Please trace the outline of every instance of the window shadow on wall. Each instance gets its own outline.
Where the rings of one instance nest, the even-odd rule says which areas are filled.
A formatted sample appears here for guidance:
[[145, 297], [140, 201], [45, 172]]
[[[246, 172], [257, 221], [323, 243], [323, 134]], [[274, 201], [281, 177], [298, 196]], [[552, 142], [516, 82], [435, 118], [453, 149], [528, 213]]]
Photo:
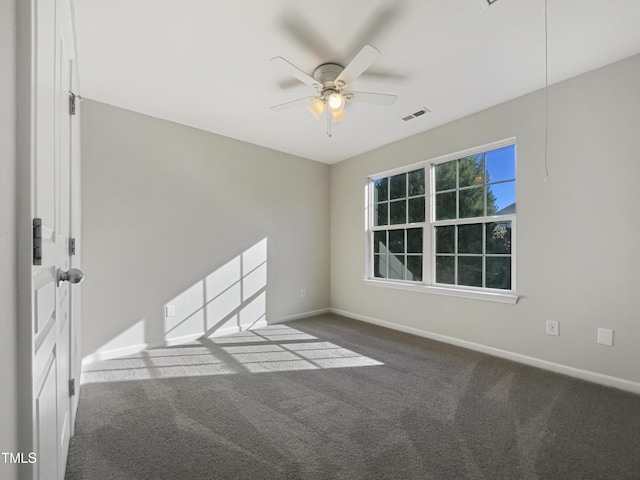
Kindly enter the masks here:
[[191, 341], [195, 339], [230, 334], [266, 325], [267, 259], [267, 237], [258, 242], [167, 302], [164, 307], [164, 339], [167, 344], [172, 345]]

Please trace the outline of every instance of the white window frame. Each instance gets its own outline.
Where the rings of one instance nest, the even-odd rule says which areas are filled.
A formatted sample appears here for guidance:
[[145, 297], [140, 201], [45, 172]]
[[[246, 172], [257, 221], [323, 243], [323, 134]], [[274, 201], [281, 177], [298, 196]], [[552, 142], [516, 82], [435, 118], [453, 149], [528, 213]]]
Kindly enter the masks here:
[[[444, 295], [514, 304], [518, 301], [516, 286], [516, 214], [477, 217], [451, 220], [435, 221], [435, 204], [433, 200], [435, 193], [435, 179], [432, 170], [435, 165], [508, 146], [516, 146], [516, 159], [517, 149], [515, 136], [499, 141], [490, 143], [371, 175], [367, 178], [365, 228], [366, 235], [365, 244], [365, 284], [372, 286]], [[511, 221], [511, 290], [443, 284], [435, 283], [435, 226], [499, 222], [501, 221]], [[375, 226], [374, 189], [373, 185], [375, 180], [415, 170], [421, 168], [425, 168], [425, 222]], [[374, 277], [374, 254], [372, 250], [374, 231], [413, 228], [423, 228], [423, 262], [422, 281], [411, 281]], [[517, 184], [517, 160], [516, 163], [516, 200], [518, 191]], [[483, 261], [487, 256], [483, 253]]]

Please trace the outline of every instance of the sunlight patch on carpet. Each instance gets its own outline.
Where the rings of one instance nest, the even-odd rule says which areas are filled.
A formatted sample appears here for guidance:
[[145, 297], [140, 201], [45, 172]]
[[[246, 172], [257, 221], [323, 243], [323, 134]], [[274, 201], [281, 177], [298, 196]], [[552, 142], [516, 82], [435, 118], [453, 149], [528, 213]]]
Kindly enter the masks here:
[[81, 384], [109, 382], [219, 375], [362, 367], [383, 365], [383, 363], [333, 343], [320, 340], [313, 336], [284, 325], [277, 325], [239, 333], [223, 337], [203, 339], [189, 344], [148, 350], [130, 356], [84, 365]]

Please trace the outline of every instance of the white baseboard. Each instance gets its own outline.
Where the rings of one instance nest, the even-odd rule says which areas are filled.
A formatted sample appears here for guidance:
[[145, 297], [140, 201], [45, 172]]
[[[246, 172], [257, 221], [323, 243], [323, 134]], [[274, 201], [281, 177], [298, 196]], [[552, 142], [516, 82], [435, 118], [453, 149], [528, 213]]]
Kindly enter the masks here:
[[178, 337], [170, 338], [160, 342], [140, 344], [114, 349], [99, 351], [85, 356], [82, 360], [82, 366], [100, 361], [113, 359], [135, 354], [148, 349], [158, 348], [186, 344], [204, 338], [218, 337], [238, 333], [242, 331], [265, 327], [269, 325], [264, 319], [251, 325], [245, 325], [222, 328], [217, 330], [211, 335], [204, 337], [203, 332]]
[[[139, 344], [108, 350], [98, 351], [88, 355], [82, 359], [82, 365], [86, 365], [100, 361], [113, 359], [135, 354], [147, 349], [158, 348], [183, 344], [193, 342], [203, 337], [203, 332], [193, 334], [170, 338], [160, 342]], [[216, 337], [234, 334], [249, 329], [261, 328], [266, 326], [315, 316], [330, 312], [329, 308], [316, 310], [288, 316], [272, 321], [261, 320], [249, 326], [245, 325], [222, 328], [215, 331], [210, 337]]]
[[269, 322], [270, 325], [283, 323], [295, 320], [311, 317], [331, 312], [331, 308], [325, 308], [317, 310], [305, 312], [298, 314], [287, 316], [274, 321]]
[[100, 361], [113, 359], [135, 354], [149, 348], [149, 344], [139, 344], [108, 350], [98, 351], [83, 357], [82, 362], [83, 366]]
[[243, 325], [223, 328], [216, 330], [210, 335], [207, 338], [219, 337], [233, 334], [248, 330], [251, 330], [268, 326], [267, 320], [262, 320], [249, 325]]
[[640, 383], [612, 376], [573, 367], [521, 354], [460, 339], [394, 323], [330, 307], [329, 311], [338, 315], [403, 332], [469, 349], [535, 367], [615, 388], [631, 392], [640, 395]]

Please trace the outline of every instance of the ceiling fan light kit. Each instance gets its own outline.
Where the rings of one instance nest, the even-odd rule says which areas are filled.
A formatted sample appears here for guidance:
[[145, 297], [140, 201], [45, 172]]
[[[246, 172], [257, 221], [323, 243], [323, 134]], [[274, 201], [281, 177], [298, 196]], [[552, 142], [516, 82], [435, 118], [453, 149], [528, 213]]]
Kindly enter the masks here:
[[333, 92], [328, 95], [327, 99], [328, 107], [331, 112], [335, 114], [340, 112], [344, 109], [345, 103], [345, 98], [341, 94], [337, 92]]
[[308, 109], [311, 114], [314, 118], [319, 119], [325, 108], [325, 104], [323, 100], [321, 99], [316, 99], [309, 107], [308, 105]]
[[346, 116], [345, 108], [346, 102], [351, 100], [378, 105], [392, 106], [397, 97], [393, 95], [350, 91], [346, 92], [341, 91], [346, 88], [368, 68], [369, 68], [381, 53], [370, 45], [365, 45], [346, 67], [333, 63], [326, 63], [318, 66], [310, 76], [283, 58], [274, 56], [270, 61], [273, 65], [316, 90], [319, 96], [305, 98], [270, 107], [274, 112], [307, 103], [308, 110], [314, 118], [319, 119], [323, 112], [327, 109], [327, 135], [331, 138], [331, 122], [337, 122]]
[[346, 112], [343, 110], [341, 110], [337, 112], [332, 112], [332, 116], [333, 122], [337, 122], [341, 120], [346, 116]]

